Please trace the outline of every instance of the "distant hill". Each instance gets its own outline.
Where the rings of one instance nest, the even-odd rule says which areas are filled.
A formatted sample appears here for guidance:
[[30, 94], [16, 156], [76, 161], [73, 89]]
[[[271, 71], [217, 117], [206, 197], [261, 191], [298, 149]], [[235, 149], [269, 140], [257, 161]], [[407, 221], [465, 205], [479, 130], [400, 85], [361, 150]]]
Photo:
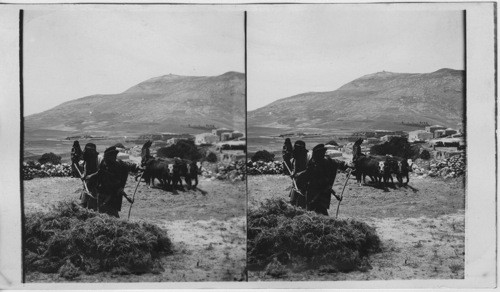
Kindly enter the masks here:
[[335, 91], [327, 92], [309, 92], [281, 99], [261, 108], [248, 113], [248, 127], [258, 126], [262, 127], [308, 129], [306, 128], [363, 130], [373, 129], [406, 130], [409, 126], [404, 126], [400, 122], [426, 122], [456, 128], [458, 123], [463, 120], [464, 88], [464, 71], [448, 69], [442, 69], [435, 72], [422, 74], [382, 72], [366, 75], [344, 85]]
[[142, 133], [175, 132], [190, 132], [197, 131], [185, 126], [189, 124], [201, 125], [212, 124], [218, 127], [225, 127], [245, 131], [245, 75], [237, 72], [228, 72], [222, 75], [211, 77], [203, 77], [167, 75], [150, 79], [140, 83], [119, 94], [86, 96], [79, 99], [66, 102], [49, 110], [25, 117], [25, 129], [27, 133], [64, 131], [75, 132]]

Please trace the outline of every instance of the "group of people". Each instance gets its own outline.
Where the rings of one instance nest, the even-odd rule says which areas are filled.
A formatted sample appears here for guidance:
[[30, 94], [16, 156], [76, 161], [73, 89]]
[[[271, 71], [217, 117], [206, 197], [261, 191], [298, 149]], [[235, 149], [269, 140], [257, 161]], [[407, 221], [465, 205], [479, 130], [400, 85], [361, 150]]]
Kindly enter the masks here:
[[[71, 150], [72, 176], [81, 179], [84, 187], [81, 197], [81, 206], [96, 211], [107, 214], [111, 216], [118, 217], [121, 210], [123, 197], [125, 197], [130, 203], [134, 203], [126, 194], [124, 190], [127, 180], [129, 171], [137, 166], [127, 163], [117, 159], [118, 151], [115, 146], [110, 147], [105, 150], [101, 158], [94, 143], [87, 143], [82, 152], [79, 142], [75, 141]], [[79, 163], [83, 160], [83, 173], [80, 169]]]
[[331, 195], [334, 195], [339, 202], [342, 198], [336, 195], [335, 191], [332, 189], [338, 169], [345, 170], [351, 166], [344, 161], [333, 159], [325, 155], [327, 150], [324, 144], [318, 144], [310, 151], [306, 150], [306, 145], [304, 141], [299, 140], [294, 143], [293, 148], [289, 138], [287, 138], [284, 143], [282, 154], [285, 173], [291, 176], [292, 180], [292, 188], [290, 194], [290, 201], [292, 205], [307, 209], [328, 216], [328, 211], [331, 201]]

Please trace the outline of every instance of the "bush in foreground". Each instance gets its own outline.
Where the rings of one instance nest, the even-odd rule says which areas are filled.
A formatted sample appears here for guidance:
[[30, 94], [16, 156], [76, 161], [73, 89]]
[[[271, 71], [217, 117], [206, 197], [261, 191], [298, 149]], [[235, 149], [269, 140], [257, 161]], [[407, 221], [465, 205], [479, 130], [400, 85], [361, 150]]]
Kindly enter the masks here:
[[167, 147], [163, 147], [157, 150], [157, 156], [160, 157], [172, 158], [177, 157], [184, 159], [195, 160], [199, 160], [202, 156], [194, 142], [190, 140], [179, 140], [178, 142], [172, 145]]
[[269, 199], [258, 208], [249, 211], [248, 218], [248, 261], [250, 266], [257, 267], [276, 265], [276, 260], [284, 264], [299, 261], [305, 262], [309, 268], [328, 267], [331, 272], [346, 272], [356, 270], [365, 271], [369, 266], [367, 258], [371, 253], [380, 252], [381, 242], [374, 228], [362, 222], [351, 220], [338, 220], [330, 217], [318, 215], [292, 206], [281, 199]]
[[61, 156], [59, 156], [51, 152], [50, 153], [46, 153], [41, 156], [38, 160], [39, 163], [42, 164], [51, 163], [49, 164], [56, 165], [61, 164]]
[[172, 244], [165, 231], [154, 225], [145, 222], [133, 223], [114, 218], [82, 208], [73, 202], [61, 202], [49, 212], [44, 213], [40, 212], [28, 214], [25, 221], [25, 267], [28, 272], [58, 273], [61, 277], [72, 279], [83, 273], [92, 274], [104, 271], [110, 271], [116, 274], [138, 274], [150, 272], [157, 273], [162, 270], [160, 259], [161, 255], [172, 254]]
[[257, 151], [251, 158], [252, 161], [254, 162], [258, 161], [269, 162], [274, 161], [274, 159], [275, 155], [271, 153], [266, 150], [259, 150], [261, 151]]

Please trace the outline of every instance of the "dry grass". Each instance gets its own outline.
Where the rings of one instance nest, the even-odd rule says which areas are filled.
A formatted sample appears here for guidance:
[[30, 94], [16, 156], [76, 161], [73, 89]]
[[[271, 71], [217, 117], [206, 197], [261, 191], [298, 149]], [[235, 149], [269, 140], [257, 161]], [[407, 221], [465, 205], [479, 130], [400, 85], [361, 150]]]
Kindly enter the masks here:
[[338, 220], [310, 212], [291, 206], [282, 199], [268, 199], [257, 208], [249, 211], [248, 222], [248, 262], [250, 267], [260, 268], [267, 265], [268, 275], [282, 276], [282, 272], [274, 273], [275, 270], [282, 270], [281, 266], [277, 264], [276, 260], [283, 264], [287, 264], [295, 262], [306, 262], [308, 268], [317, 268], [322, 267], [334, 271], [346, 272], [356, 270], [365, 270], [369, 268], [367, 257], [371, 254], [381, 250], [379, 238], [373, 228], [364, 223], [353, 220]]
[[68, 279], [74, 279], [82, 273], [92, 274], [104, 271], [110, 271], [116, 274], [138, 274], [150, 272], [155, 273], [161, 271], [160, 256], [172, 253], [172, 244], [165, 231], [154, 225], [144, 222], [129, 222], [114, 218], [82, 208], [73, 202], [63, 201], [54, 206], [49, 212], [27, 213], [25, 225], [25, 245], [26, 249], [25, 260], [27, 272], [59, 273], [61, 277]]

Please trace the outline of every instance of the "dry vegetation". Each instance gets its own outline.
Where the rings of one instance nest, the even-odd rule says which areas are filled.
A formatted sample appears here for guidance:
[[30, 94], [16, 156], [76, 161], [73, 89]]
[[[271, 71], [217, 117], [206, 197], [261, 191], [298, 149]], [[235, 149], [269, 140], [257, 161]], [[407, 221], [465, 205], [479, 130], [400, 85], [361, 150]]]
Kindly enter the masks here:
[[[172, 243], [172, 254], [159, 258], [159, 265], [151, 271], [141, 274], [122, 275], [116, 271], [104, 271], [91, 274], [81, 273], [71, 281], [92, 282], [150, 282], [173, 281], [245, 281], [246, 249], [246, 206], [245, 182], [233, 182], [201, 179], [197, 190], [170, 192], [155, 188], [148, 189], [143, 183], [139, 186], [131, 214], [130, 222], [134, 224], [151, 223], [166, 231]], [[37, 178], [24, 182], [24, 196], [25, 212], [27, 216], [40, 211], [45, 212], [50, 211], [52, 204], [62, 201], [78, 201], [82, 185], [78, 179], [53, 177], [55, 178]], [[29, 271], [26, 276], [27, 282], [60, 282], [69, 280], [58, 273], [44, 273], [37, 271]], [[128, 195], [133, 193], [136, 183], [130, 176], [125, 190]], [[126, 220], [130, 204], [125, 199], [120, 216]]]
[[[341, 272], [324, 267], [312, 268], [304, 267], [285, 267], [279, 277], [269, 274], [266, 269], [254, 268], [249, 273], [249, 281], [264, 280], [306, 281], [319, 280], [374, 280], [397, 279], [460, 279], [464, 277], [464, 265], [465, 195], [463, 178], [440, 179], [436, 178], [419, 178], [412, 176], [408, 187], [392, 188], [387, 191], [368, 185], [359, 186], [351, 177], [344, 194], [344, 198], [340, 206], [339, 219], [347, 220], [352, 219], [363, 222], [374, 228], [381, 241], [381, 252], [373, 254], [369, 257], [370, 270], [362, 271]], [[291, 182], [289, 177], [279, 175], [249, 176], [249, 209], [256, 208], [263, 202], [270, 198], [287, 200]], [[346, 178], [340, 173], [333, 188], [339, 193]], [[329, 210], [330, 216], [334, 217], [338, 202], [334, 198]]]
[[292, 269], [300, 268], [327, 270], [334, 272], [346, 272], [356, 270], [366, 271], [369, 267], [368, 255], [380, 251], [380, 240], [373, 228], [364, 223], [354, 220], [335, 219], [330, 217], [316, 215], [314, 212], [307, 212], [303, 209], [290, 206], [282, 198], [267, 200], [258, 207], [249, 211], [248, 220], [248, 263], [250, 268], [266, 266], [265, 270], [266, 274], [275, 277], [282, 277], [286, 272], [285, 266]]

